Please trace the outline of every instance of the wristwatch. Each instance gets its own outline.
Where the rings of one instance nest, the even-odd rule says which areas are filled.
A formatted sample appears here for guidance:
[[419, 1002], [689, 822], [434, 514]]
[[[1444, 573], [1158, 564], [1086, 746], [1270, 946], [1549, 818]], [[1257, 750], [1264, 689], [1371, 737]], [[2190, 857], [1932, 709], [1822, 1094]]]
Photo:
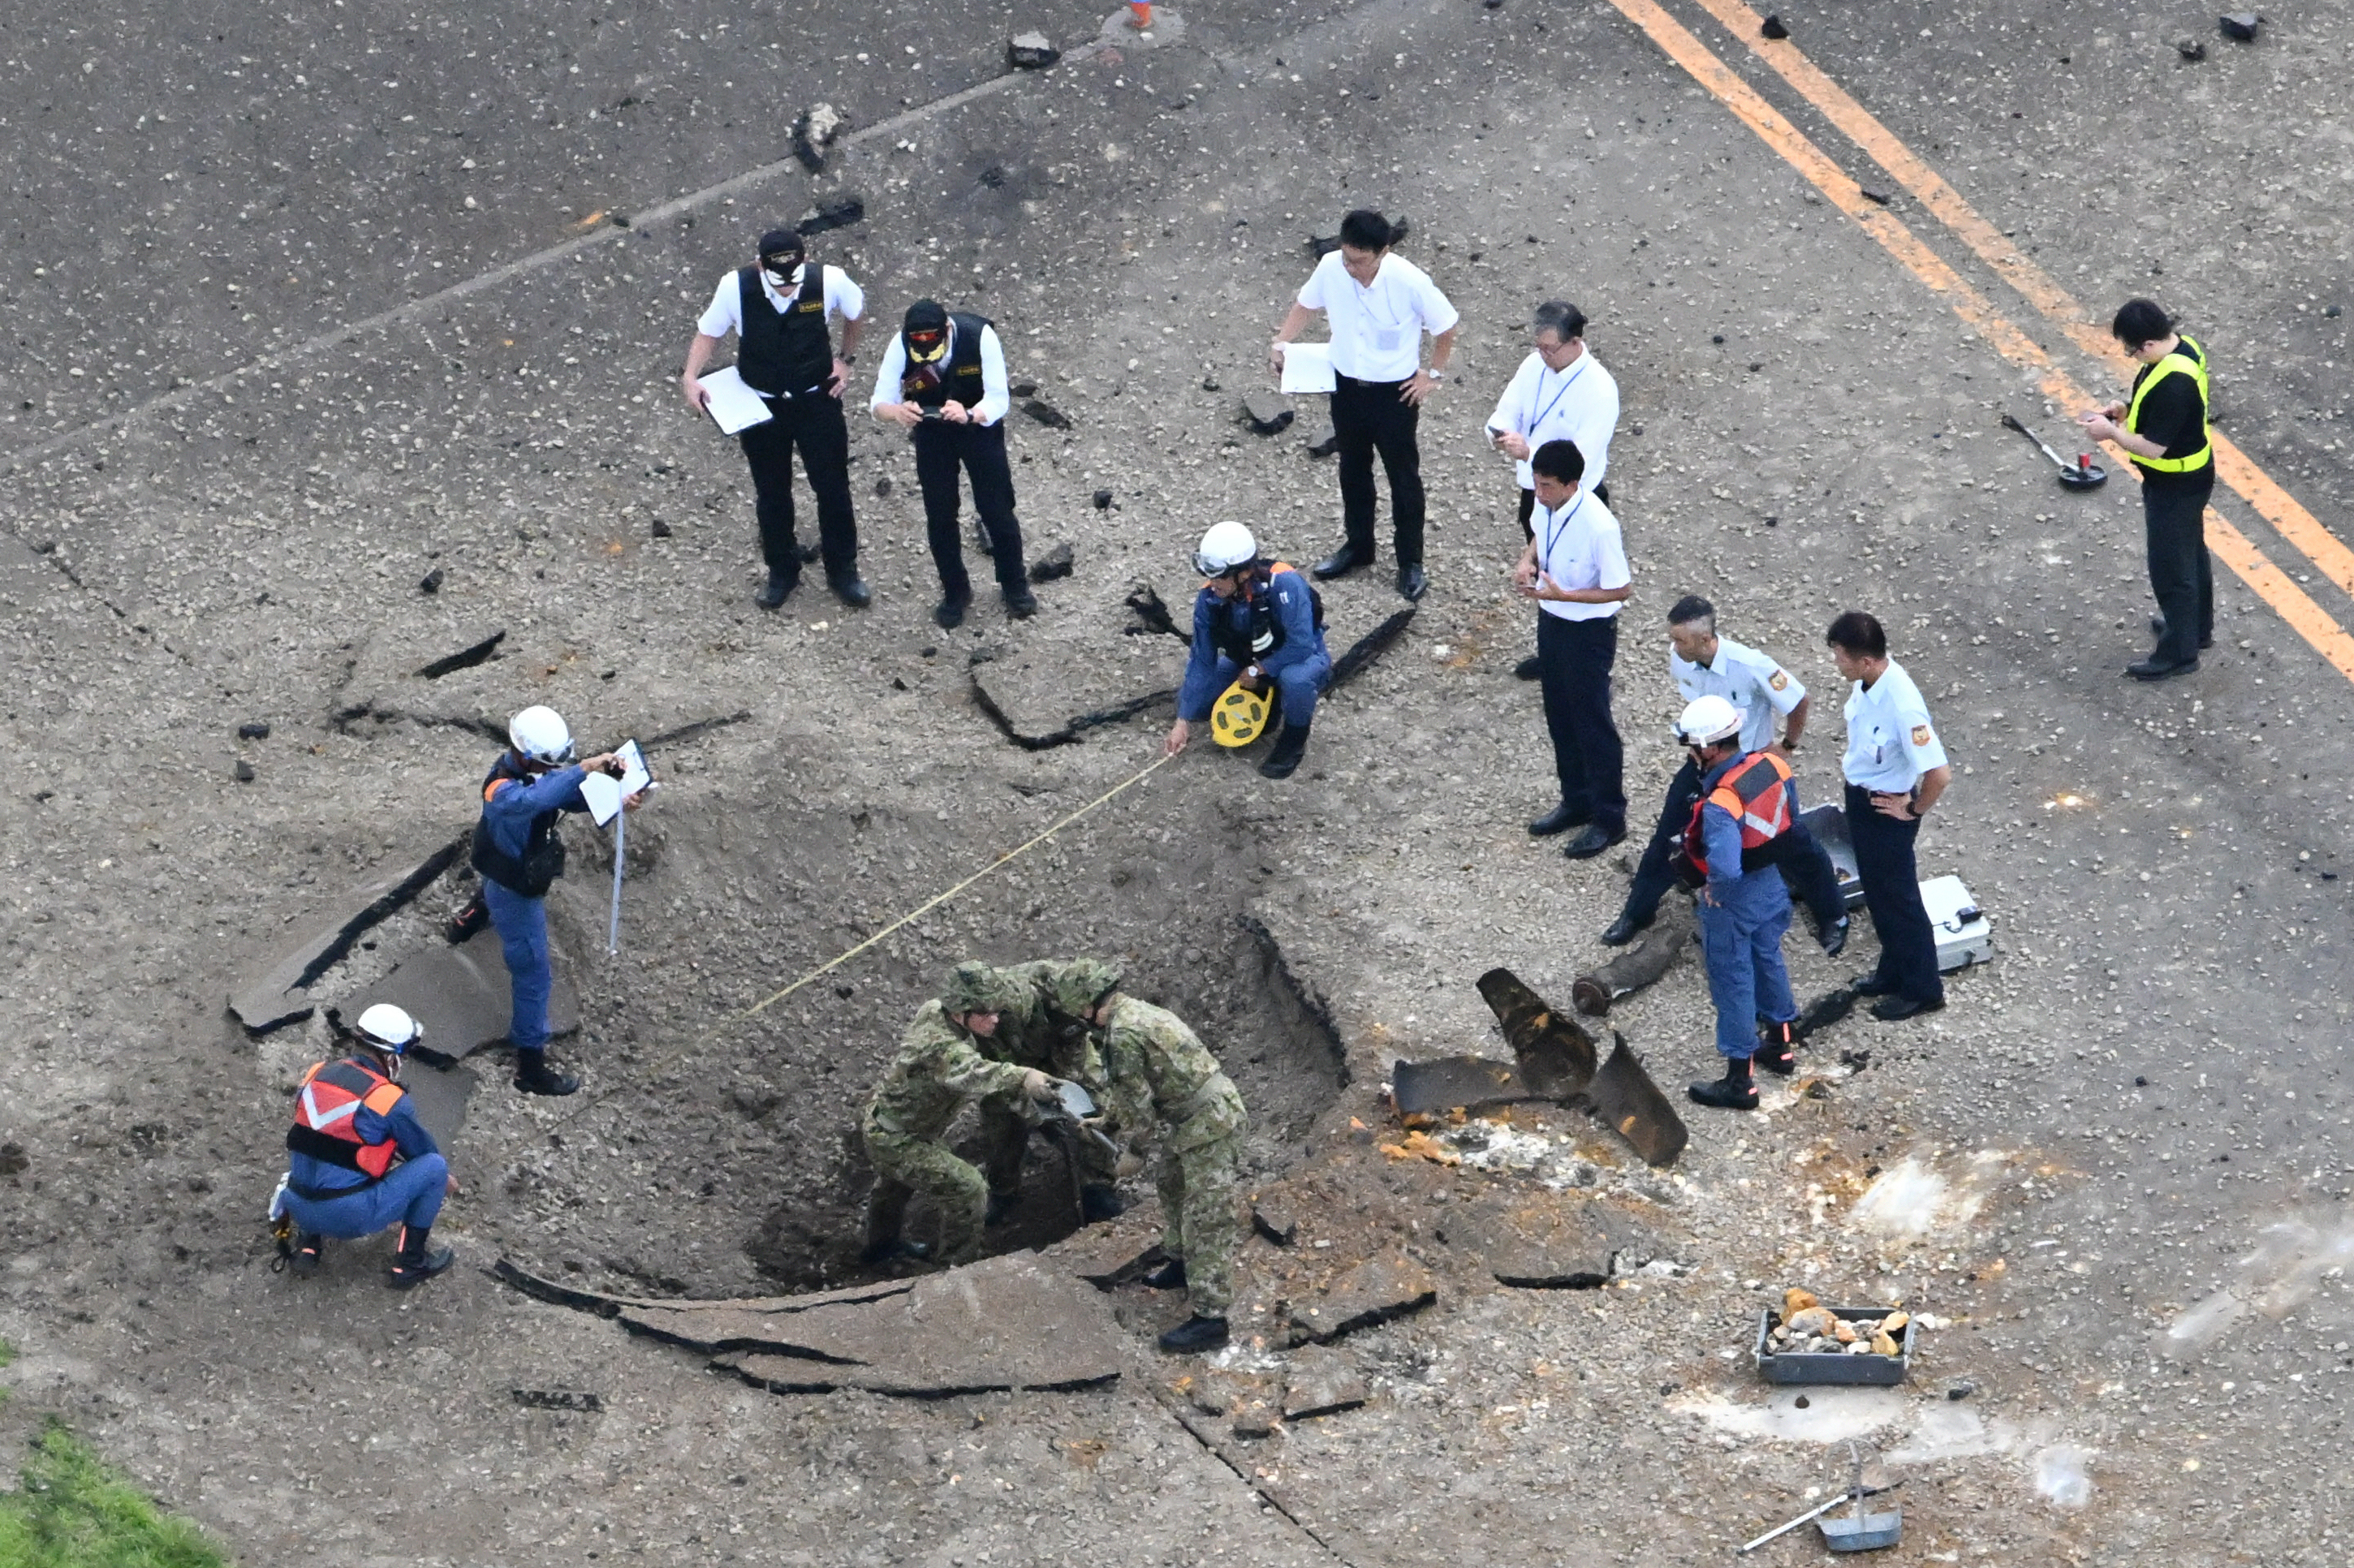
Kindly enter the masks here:
[[1424, 372], [1432, 382], [1444, 382], [1447, 378], [1447, 374], [1442, 370], [1436, 368], [1431, 368]]

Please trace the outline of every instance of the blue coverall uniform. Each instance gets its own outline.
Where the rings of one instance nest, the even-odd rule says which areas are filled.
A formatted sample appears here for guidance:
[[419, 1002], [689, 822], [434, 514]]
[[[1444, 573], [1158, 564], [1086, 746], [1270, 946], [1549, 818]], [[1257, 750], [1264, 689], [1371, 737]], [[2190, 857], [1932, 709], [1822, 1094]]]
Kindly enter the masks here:
[[430, 1134], [416, 1118], [411, 1097], [405, 1094], [383, 1116], [363, 1105], [355, 1113], [352, 1129], [364, 1143], [394, 1142], [402, 1158], [380, 1180], [294, 1150], [289, 1151], [286, 1207], [301, 1230], [331, 1238], [355, 1239], [376, 1234], [398, 1223], [419, 1230], [431, 1227], [443, 1203], [449, 1169]]
[[1249, 650], [1257, 606], [1242, 593], [1223, 599], [1207, 585], [1199, 591], [1194, 609], [1192, 647], [1178, 701], [1178, 715], [1190, 724], [1208, 719], [1217, 696], [1235, 681], [1245, 665], [1255, 661], [1276, 685], [1285, 726], [1300, 728], [1310, 725], [1319, 696], [1331, 676], [1331, 662], [1315, 616], [1310, 585], [1300, 573], [1288, 569], [1270, 573], [1264, 587], [1253, 587], [1272, 609], [1272, 629], [1278, 632], [1276, 645], [1261, 654], [1236, 661], [1235, 653]]
[[[552, 969], [544, 898], [523, 895], [486, 875], [482, 882], [483, 901], [501, 940], [503, 956], [511, 978], [510, 1045], [520, 1054], [544, 1053], [549, 1035], [548, 1005], [552, 989]], [[588, 810], [579, 789], [586, 770], [577, 764], [534, 778], [512, 778], [501, 783], [485, 800], [482, 812], [496, 849], [518, 859], [525, 854], [536, 821], [564, 811], [580, 812]]]
[[[1701, 808], [1702, 847], [1709, 868], [1707, 885], [1699, 904], [1699, 925], [1712, 998], [1716, 1011], [1715, 1049], [1726, 1057], [1748, 1058], [1757, 1051], [1757, 1022], [1781, 1023], [1795, 1021], [1797, 1010], [1780, 946], [1793, 909], [1788, 890], [1776, 866], [1767, 865], [1744, 873], [1740, 823], [1726, 809], [1711, 801]], [[1703, 799], [1744, 758], [1736, 754], [1707, 771], [1701, 783]], [[1793, 782], [1785, 782], [1788, 815], [1795, 821], [1800, 810]]]

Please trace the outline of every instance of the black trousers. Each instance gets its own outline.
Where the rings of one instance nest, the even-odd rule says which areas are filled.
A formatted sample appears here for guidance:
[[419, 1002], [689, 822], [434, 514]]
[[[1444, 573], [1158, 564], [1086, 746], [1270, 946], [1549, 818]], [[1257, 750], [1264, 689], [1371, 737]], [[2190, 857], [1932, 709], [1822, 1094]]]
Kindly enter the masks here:
[[1552, 742], [1563, 803], [1614, 832], [1623, 831], [1628, 810], [1623, 784], [1623, 747], [1610, 713], [1611, 673], [1615, 659], [1617, 617], [1574, 620], [1540, 610], [1537, 642], [1544, 715]]
[[1349, 547], [1370, 559], [1375, 549], [1373, 527], [1377, 499], [1372, 462], [1378, 450], [1390, 487], [1395, 559], [1399, 566], [1420, 565], [1424, 558], [1426, 494], [1420, 471], [1417, 439], [1419, 410], [1401, 397], [1405, 382], [1369, 382], [1338, 375], [1330, 404], [1337, 446], [1345, 540]]
[[[1676, 880], [1670, 864], [1701, 793], [1701, 774], [1689, 758], [1670, 780], [1659, 821], [1638, 865], [1622, 913], [1640, 926], [1654, 918], [1659, 901]], [[1766, 863], [1776, 867], [1794, 897], [1806, 905], [1819, 928], [1835, 922], [1846, 915], [1835, 866], [1802, 819], [1766, 846]]]
[[[1522, 489], [1519, 491], [1518, 521], [1523, 531], [1524, 541], [1533, 536], [1532, 517], [1535, 502], [1533, 490]], [[1611, 503], [1606, 482], [1593, 487], [1592, 493], [1606, 507]]]
[[1001, 588], [1011, 590], [1028, 585], [1003, 425], [955, 424], [943, 420], [925, 420], [912, 430], [918, 480], [926, 514], [928, 544], [948, 599], [966, 600], [971, 597], [960, 534], [960, 470], [970, 476], [975, 509], [992, 546], [992, 556]]
[[1935, 930], [1920, 895], [1915, 854], [1918, 821], [1903, 821], [1876, 810], [1869, 792], [1850, 783], [1845, 791], [1845, 810], [1862, 887], [1882, 948], [1875, 972], [1899, 995], [1927, 1002], [1942, 1001], [1945, 991], [1936, 959]]
[[801, 570], [791, 482], [793, 449], [799, 448], [805, 475], [816, 500], [822, 561], [829, 579], [855, 574], [857, 541], [848, 471], [849, 443], [842, 399], [818, 390], [808, 395], [764, 399], [773, 418], [738, 433], [756, 492], [756, 509], [763, 557], [770, 572], [797, 582]]
[[2211, 641], [2213, 630], [2213, 589], [2211, 558], [2204, 540], [2203, 515], [2215, 485], [2212, 463], [2187, 483], [2146, 480], [2143, 486], [2148, 574], [2153, 592], [2166, 629], [2154, 653], [2168, 662], [2195, 660], [2201, 643]]

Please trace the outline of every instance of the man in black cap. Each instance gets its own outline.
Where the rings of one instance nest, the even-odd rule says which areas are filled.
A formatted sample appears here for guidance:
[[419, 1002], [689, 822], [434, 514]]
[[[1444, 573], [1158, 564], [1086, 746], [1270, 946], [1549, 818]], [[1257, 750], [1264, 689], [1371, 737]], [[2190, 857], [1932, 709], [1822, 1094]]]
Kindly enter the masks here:
[[1012, 401], [1002, 344], [991, 323], [975, 313], [948, 311], [933, 300], [920, 300], [907, 309], [902, 329], [883, 356], [870, 406], [871, 414], [911, 430], [930, 546], [944, 588], [933, 619], [943, 630], [960, 626], [972, 597], [959, 535], [959, 466], [970, 476], [975, 507], [987, 537], [1008, 614], [1019, 620], [1034, 614], [1037, 602], [1028, 584], [1002, 422]]
[[[762, 396], [771, 418], [739, 433], [756, 492], [756, 508], [768, 579], [755, 599], [764, 609], [777, 609], [797, 585], [801, 569], [791, 486], [791, 458], [796, 444], [817, 505], [822, 554], [828, 582], [845, 606], [864, 608], [873, 596], [856, 570], [857, 541], [848, 473], [848, 435], [842, 400], [863, 327], [864, 292], [840, 268], [809, 263], [801, 237], [794, 230], [778, 228], [761, 236], [758, 262], [724, 276], [697, 324], [682, 377], [682, 393], [699, 413], [706, 405], [699, 377], [711, 356], [730, 331], [739, 338], [737, 371], [747, 386]], [[839, 355], [833, 350], [828, 323], [836, 313], [844, 321]]]

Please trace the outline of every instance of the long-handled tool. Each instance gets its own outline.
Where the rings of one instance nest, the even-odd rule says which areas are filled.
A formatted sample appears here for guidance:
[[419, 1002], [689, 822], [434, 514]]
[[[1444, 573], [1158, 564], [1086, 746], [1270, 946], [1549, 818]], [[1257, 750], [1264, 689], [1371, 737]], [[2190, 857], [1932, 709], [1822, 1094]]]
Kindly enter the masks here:
[[2017, 432], [2030, 440], [2057, 467], [2059, 482], [2067, 489], [2087, 491], [2101, 488], [2108, 476], [2105, 468], [2093, 462], [2090, 452], [2080, 452], [2075, 462], [2071, 463], [2024, 425], [2009, 413], [2004, 413], [2000, 421], [2004, 427]]
[[1844, 1489], [1807, 1512], [1744, 1543], [1736, 1549], [1736, 1554], [1746, 1554], [1853, 1500], [1860, 1510], [1862, 1498], [1893, 1490], [1903, 1483], [1898, 1481], [1882, 1488], [1862, 1488], [1860, 1482], [1851, 1489]]
[[1864, 1487], [1862, 1460], [1853, 1443], [1850, 1444], [1853, 1476], [1850, 1493], [1854, 1504], [1850, 1514], [1842, 1518], [1821, 1517], [1817, 1522], [1828, 1551], [1844, 1552], [1877, 1550], [1898, 1544], [1902, 1531], [1901, 1510], [1892, 1508], [1886, 1512], [1866, 1513], [1863, 1500], [1872, 1490]]

